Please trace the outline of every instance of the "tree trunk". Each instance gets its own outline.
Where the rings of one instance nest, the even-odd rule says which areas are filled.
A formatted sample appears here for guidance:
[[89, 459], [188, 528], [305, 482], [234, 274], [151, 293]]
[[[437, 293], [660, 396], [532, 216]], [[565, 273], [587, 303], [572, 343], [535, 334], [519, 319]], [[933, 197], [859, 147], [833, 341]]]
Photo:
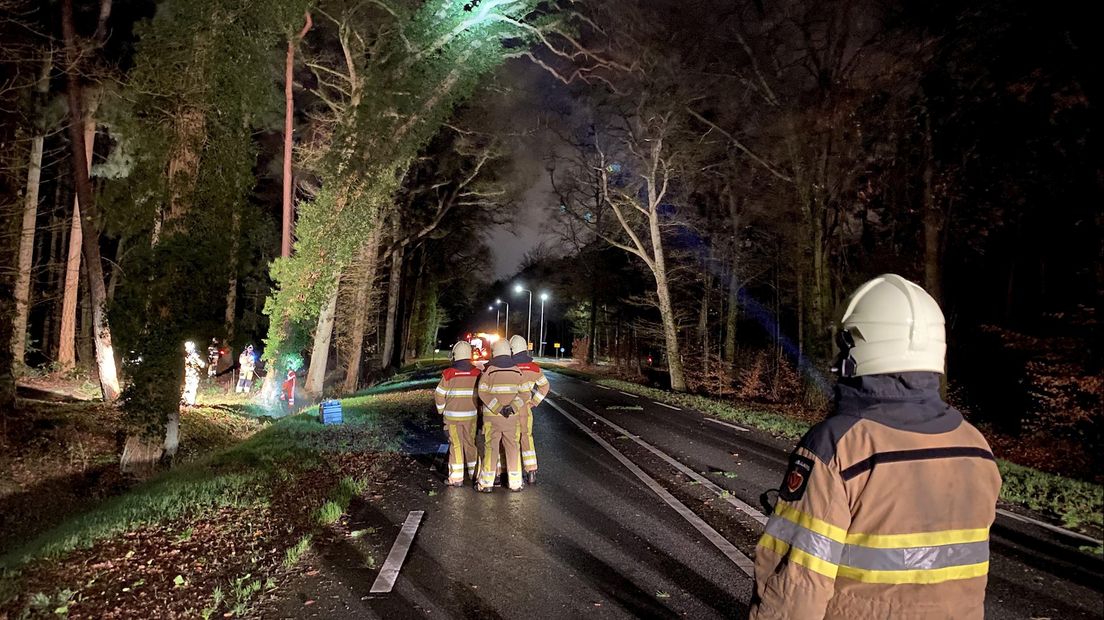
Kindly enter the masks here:
[[238, 260], [240, 228], [240, 215], [237, 209], [233, 210], [231, 222], [231, 243], [228, 287], [224, 317], [224, 327], [226, 338], [228, 343], [232, 342], [235, 334], [236, 315], [237, 311]]
[[[60, 305], [56, 301], [58, 289], [61, 285], [60, 271], [62, 262], [61, 249], [65, 244], [65, 240], [67, 228], [63, 225], [64, 219], [52, 214], [50, 221], [50, 238], [47, 252], [48, 260], [46, 289], [54, 299], [50, 304], [49, 310], [44, 322], [42, 338], [42, 347], [48, 358], [56, 360], [57, 350], [54, 335], [60, 320]], [[62, 203], [60, 199], [60, 180], [55, 195], [55, 206]]]
[[293, 132], [294, 109], [293, 90], [293, 81], [295, 49], [296, 44], [306, 35], [312, 24], [311, 16], [308, 11], [305, 15], [305, 24], [297, 38], [288, 40], [285, 67], [285, 116], [283, 146], [282, 224], [281, 251], [281, 256], [286, 258], [291, 256], [293, 217], [292, 172]]
[[[81, 273], [81, 262], [83, 239], [79, 194], [74, 190], [73, 211], [69, 235], [64, 284], [58, 355], [57, 361], [61, 370], [66, 371], [72, 369], [76, 362], [76, 330], [78, 302], [78, 286]], [[92, 153], [94, 144], [96, 123], [91, 113], [84, 119], [84, 137], [88, 147], [86, 155], [87, 171], [91, 169]]]
[[371, 293], [375, 284], [379, 254], [380, 227], [375, 227], [361, 250], [360, 260], [364, 266], [360, 281], [355, 283], [353, 310], [353, 320], [349, 336], [350, 355], [342, 388], [344, 392], [351, 393], [357, 389], [359, 382], [364, 340], [368, 316], [368, 306]]
[[709, 312], [711, 281], [712, 279], [707, 266], [704, 276], [702, 296], [699, 311], [697, 330], [702, 359], [703, 363], [707, 363], [710, 350], [709, 341]]
[[83, 282], [79, 287], [78, 295], [80, 308], [79, 319], [79, 327], [77, 341], [77, 360], [82, 368], [92, 368], [95, 364], [95, 358], [93, 353], [92, 334], [92, 329], [90, 317], [90, 301], [86, 276], [85, 267], [82, 263], [81, 269]]
[[122, 271], [120, 267], [124, 256], [125, 238], [119, 240], [116, 249], [115, 262], [108, 279], [107, 298], [109, 302], [113, 300], [116, 289], [121, 278]]
[[418, 269], [414, 281], [414, 285], [409, 296], [409, 305], [405, 306], [408, 310], [403, 313], [401, 322], [403, 327], [401, 331], [403, 343], [400, 358], [400, 364], [404, 365], [411, 362], [417, 355], [415, 342], [418, 329], [424, 325], [426, 307], [423, 293], [424, 275], [426, 263], [424, 246], [419, 250]]
[[311, 358], [307, 377], [303, 387], [304, 392], [313, 397], [319, 397], [323, 392], [336, 311], [336, 307], [340, 285], [336, 282], [331, 293], [320, 312], [314, 336]]
[[932, 133], [929, 116], [925, 114], [924, 134], [925, 154], [924, 170], [922, 174], [923, 188], [924, 272], [924, 287], [937, 302], [942, 303], [942, 238], [944, 226], [944, 212], [937, 204], [934, 187], [934, 171], [935, 165], [932, 141]]
[[678, 334], [665, 271], [656, 274], [657, 293], [662, 324], [671, 385], [671, 389], [676, 392], [686, 392], [686, 386], [678, 342]]
[[39, 195], [43, 149], [45, 137], [44, 107], [49, 88], [49, 79], [52, 68], [52, 53], [48, 50], [36, 86], [36, 101], [39, 117], [29, 159], [27, 182], [22, 221], [17, 270], [17, 275], [14, 291], [15, 312], [11, 348], [14, 363], [19, 367], [24, 363], [27, 326], [30, 301], [30, 287]]
[[597, 357], [597, 316], [598, 312], [597, 305], [597, 287], [592, 280], [588, 333], [588, 349], [586, 353], [586, 363], [589, 365], [595, 365]]
[[727, 289], [727, 304], [725, 326], [724, 361], [730, 364], [735, 364], [737, 341], [737, 329], [739, 313], [739, 272], [735, 249], [734, 251]]
[[383, 345], [380, 353], [381, 357], [381, 369], [388, 369], [393, 365], [394, 349], [396, 338], [396, 325], [403, 268], [404, 248], [400, 245], [392, 252], [388, 289], [388, 295], [387, 312], [384, 320], [385, 324]]
[[120, 391], [106, 310], [106, 292], [102, 269], [98, 234], [95, 225], [97, 219], [88, 167], [91, 150], [87, 147], [82, 126], [82, 92], [77, 72], [78, 56], [72, 9], [72, 0], [62, 0], [62, 25], [68, 66], [67, 77], [67, 95], [70, 119], [69, 126], [75, 187], [85, 220], [82, 226], [82, 251], [88, 277], [92, 308], [92, 321], [100, 383], [104, 399], [111, 402], [118, 398]]

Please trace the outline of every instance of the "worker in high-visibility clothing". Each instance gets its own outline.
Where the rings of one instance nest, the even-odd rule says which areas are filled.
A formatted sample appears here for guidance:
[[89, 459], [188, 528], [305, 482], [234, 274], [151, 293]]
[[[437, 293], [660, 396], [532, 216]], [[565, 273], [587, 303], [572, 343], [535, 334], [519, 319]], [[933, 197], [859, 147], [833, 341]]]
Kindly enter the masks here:
[[756, 551], [751, 618], [908, 618], [912, 619], [983, 618], [989, 558], [989, 529], [994, 520], [1001, 480], [991, 449], [981, 434], [940, 397], [940, 381], [946, 352], [944, 318], [938, 304], [920, 286], [889, 273], [861, 285], [846, 302], [837, 337], [839, 378], [835, 391], [836, 412], [808, 432], [791, 455], [777, 501]]
[[474, 484], [476, 477], [476, 467], [478, 459], [476, 440], [479, 401], [476, 392], [480, 372], [472, 363], [472, 348], [469, 343], [461, 341], [452, 346], [452, 365], [444, 371], [435, 392], [436, 409], [443, 417], [445, 428], [449, 438], [448, 478], [446, 485], [458, 487], [463, 486], [465, 471]]
[[529, 396], [519, 420], [521, 457], [526, 483], [531, 485], [535, 484], [538, 467], [533, 431], [533, 410], [546, 398], [550, 388], [548, 380], [541, 369], [532, 359], [526, 339], [519, 335], [514, 335], [509, 340], [514, 362], [522, 373], [524, 387]]
[[478, 384], [478, 394], [483, 406], [484, 450], [476, 489], [481, 492], [493, 492], [495, 474], [501, 448], [505, 453], [507, 464], [507, 484], [511, 491], [520, 491], [523, 487], [519, 448], [520, 430], [518, 423], [521, 411], [526, 407], [528, 397], [521, 371], [513, 361], [509, 344], [506, 340], [499, 340], [493, 344], [492, 356], [484, 368]]

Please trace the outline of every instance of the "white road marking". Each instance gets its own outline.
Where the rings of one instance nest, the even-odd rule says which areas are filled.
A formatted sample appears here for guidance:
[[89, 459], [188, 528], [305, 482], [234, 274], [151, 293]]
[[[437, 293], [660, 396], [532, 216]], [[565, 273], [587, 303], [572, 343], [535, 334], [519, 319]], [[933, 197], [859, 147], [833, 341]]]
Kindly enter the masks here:
[[424, 515], [424, 511], [410, 511], [391, 549], [379, 574], [370, 589], [370, 593], [387, 593], [391, 592], [410, 547], [421, 520]]
[[726, 422], [707, 417], [703, 418], [709, 422], [715, 423], [721, 425], [740, 431], [745, 432], [750, 432], [749, 429], [742, 427]]
[[1059, 533], [1098, 545], [1104, 544], [1104, 541], [1098, 540], [1086, 535], [1053, 525], [1033, 518], [1018, 514], [1002, 509], [996, 509], [997, 513], [1012, 519], [1031, 524]]
[[612, 455], [702, 534], [746, 574], [751, 578], [754, 574], [754, 562], [742, 553], [718, 532], [664, 488], [655, 480], [600, 436], [551, 400], [546, 398], [546, 402], [578, 427]]
[[621, 394], [632, 397], [633, 398], [640, 398], [638, 395], [618, 390]]
[[621, 434], [628, 437], [704, 487], [726, 501], [735, 508], [764, 526], [768, 518], [760, 511], [746, 503], [672, 457], [636, 436], [620, 426], [603, 417], [577, 402], [556, 392], [556, 396], [561, 398], [589, 414]]
[[652, 401], [654, 404], [674, 410], [678, 411], [682, 411], [682, 409], [668, 404], [657, 401]]
[[592, 385], [601, 389], [612, 391], [612, 388], [610, 388], [606, 386], [595, 383], [592, 384]]

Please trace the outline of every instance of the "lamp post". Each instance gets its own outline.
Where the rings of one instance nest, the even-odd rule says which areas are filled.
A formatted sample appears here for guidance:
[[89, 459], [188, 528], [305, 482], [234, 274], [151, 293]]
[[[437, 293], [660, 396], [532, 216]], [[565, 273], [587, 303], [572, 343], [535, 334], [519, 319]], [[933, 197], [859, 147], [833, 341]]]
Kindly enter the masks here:
[[523, 287], [522, 285], [518, 284], [515, 287], [515, 295], [524, 292], [528, 293], [528, 307], [527, 330], [526, 338], [527, 342], [531, 341], [531, 322], [532, 300], [532, 291]]
[[495, 305], [499, 305], [504, 304], [506, 307], [505, 319], [504, 324], [504, 338], [508, 339], [509, 335], [508, 333], [509, 313], [509, 302], [504, 302], [500, 299], [496, 299]]
[[499, 329], [500, 325], [501, 317], [501, 310], [496, 310], [496, 307], [493, 305], [488, 306], [488, 311], [496, 311], [496, 325], [495, 332], [497, 333]]
[[540, 296], [541, 303], [540, 326], [540, 340], [538, 356], [543, 358], [543, 354], [545, 342], [545, 336], [544, 309], [545, 303], [549, 296], [548, 292], [543, 292]]

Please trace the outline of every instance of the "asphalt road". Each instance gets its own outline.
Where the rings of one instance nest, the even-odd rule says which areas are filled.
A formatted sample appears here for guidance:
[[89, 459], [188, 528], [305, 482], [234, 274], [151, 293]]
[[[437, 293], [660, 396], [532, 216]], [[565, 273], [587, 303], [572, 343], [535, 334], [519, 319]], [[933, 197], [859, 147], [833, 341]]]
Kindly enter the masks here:
[[[752, 583], [732, 554], [751, 557], [762, 525], [753, 515], [761, 491], [779, 484], [791, 446], [762, 433], [721, 425], [696, 412], [672, 409], [651, 401], [552, 373], [553, 397], [536, 412], [535, 429], [540, 467], [538, 484], [516, 494], [500, 489], [489, 495], [439, 486], [440, 477], [428, 468], [440, 436], [428, 435], [419, 452], [425, 454], [401, 489], [382, 502], [353, 505], [351, 527], [376, 527], [384, 555], [409, 510], [427, 511], [392, 593], [374, 596], [368, 592], [379, 567], [355, 541], [324, 551], [322, 575], [289, 586], [298, 593], [271, 615], [305, 617], [453, 618], [676, 617], [708, 618], [744, 616]], [[1102, 562], [1077, 550], [1078, 541], [1039, 527], [1002, 517], [993, 528], [991, 569], [986, 607], [990, 618], [1100, 618], [1104, 612]], [[603, 441], [641, 470], [638, 475], [601, 445]], [[729, 554], [709, 539], [708, 530], [719, 534]], [[303, 607], [306, 596], [320, 603]]]

